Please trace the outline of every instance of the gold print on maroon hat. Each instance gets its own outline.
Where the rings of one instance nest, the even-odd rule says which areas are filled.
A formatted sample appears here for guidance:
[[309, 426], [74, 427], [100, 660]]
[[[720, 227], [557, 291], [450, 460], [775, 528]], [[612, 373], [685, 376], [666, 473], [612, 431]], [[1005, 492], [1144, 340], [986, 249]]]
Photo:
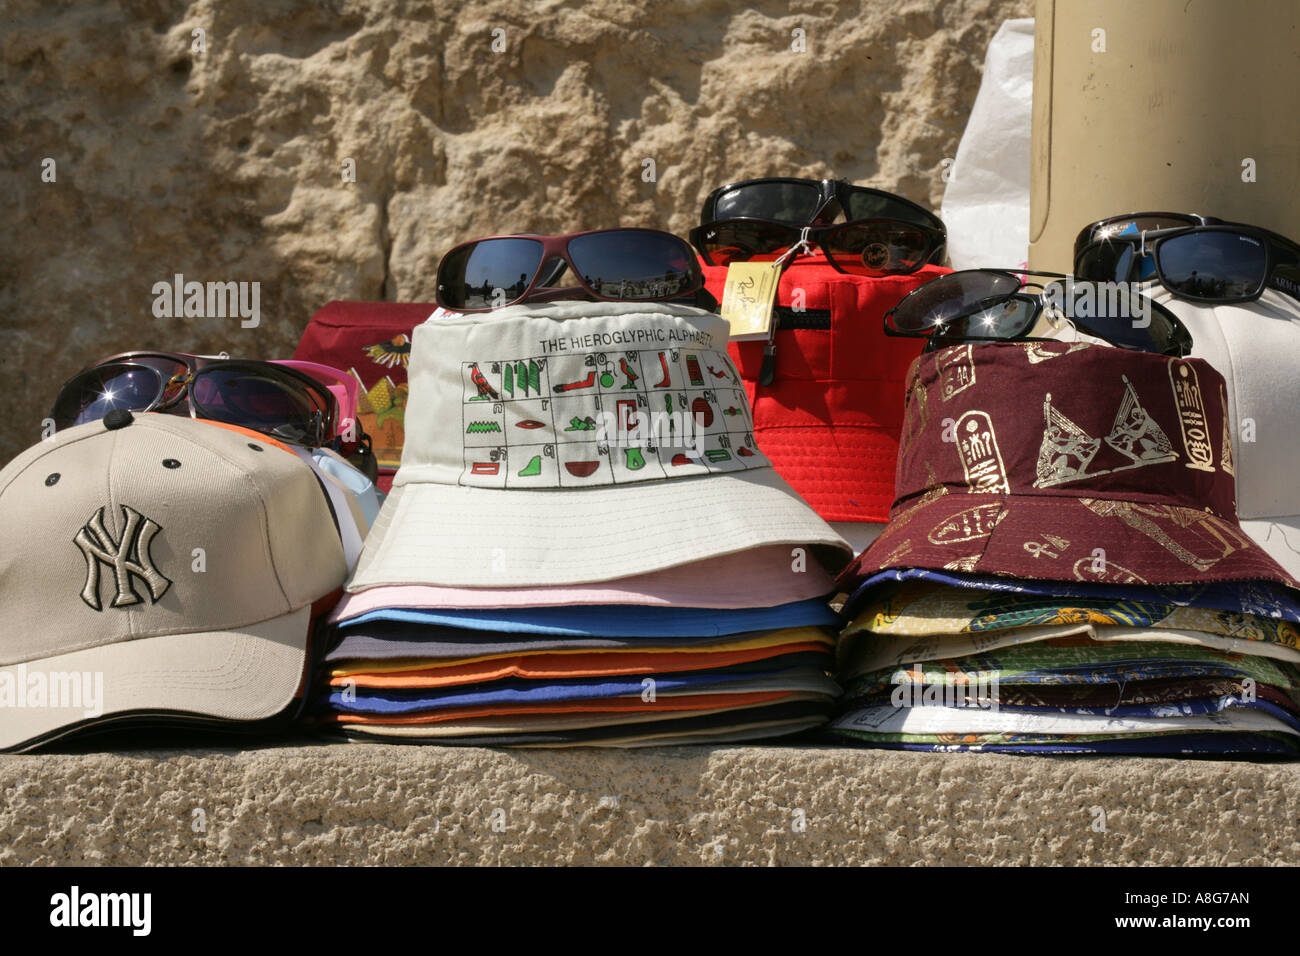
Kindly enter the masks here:
[[982, 555], [976, 554], [955, 559], [945, 563], [942, 567], [946, 570], [962, 572], [974, 572]]
[[1200, 571], [1208, 571], [1229, 554], [1250, 549], [1253, 545], [1249, 538], [1236, 526], [1208, 512], [1162, 504], [1141, 504], [1117, 500], [1080, 498], [1079, 502], [1099, 516], [1118, 518], [1131, 528], [1147, 536], [1180, 561]]
[[940, 392], [942, 401], [946, 403], [957, 394], [975, 384], [976, 376], [971, 343], [939, 351], [935, 355], [935, 363], [936, 375], [940, 382]]
[[1037, 461], [1035, 487], [1048, 487], [1088, 477], [1087, 468], [1101, 446], [1101, 440], [1092, 436], [1053, 406], [1051, 393], [1047, 393], [1043, 406], [1045, 425]]
[[1007, 513], [999, 503], [991, 503], [972, 507], [945, 518], [933, 527], [927, 536], [930, 542], [937, 545], [964, 543], [989, 536], [997, 525]]
[[1231, 439], [1228, 421], [1228, 407], [1225, 385], [1221, 383], [1220, 388], [1223, 425], [1221, 443], [1221, 466], [1227, 474], [1235, 476]]
[[1107, 445], [1129, 458], [1134, 464], [1111, 469], [1117, 471], [1177, 460], [1178, 456], [1165, 432], [1143, 406], [1134, 387], [1126, 376], [1120, 376], [1126, 387], [1110, 433], [1104, 438]]
[[1145, 585], [1149, 583], [1134, 571], [1110, 561], [1099, 562], [1092, 556], [1077, 559], [1073, 567], [1074, 577], [1080, 581], [1119, 584], [1134, 584]]
[[1038, 342], [1030, 343], [1022, 343], [1029, 364], [1037, 364], [1059, 356], [1066, 355], [1078, 350], [1090, 347], [1090, 343], [1070, 343], [1068, 348], [1061, 351], [1057, 351], [1049, 346], [1049, 343]]
[[[1101, 440], [1095, 438], [1052, 405], [1050, 392], [1044, 403], [1045, 426], [1037, 464], [1035, 487], [1046, 487], [1176, 460], [1178, 455], [1165, 431], [1146, 410], [1127, 376], [1121, 376], [1124, 392], [1110, 432]], [[1129, 464], [1087, 471], [1103, 442], [1109, 447], [1129, 460]]]
[[912, 543], [910, 537], [901, 543], [880, 562], [880, 567], [888, 567], [897, 563], [908, 554], [912, 551]]
[[1189, 459], [1185, 467], [1207, 472], [1214, 472], [1213, 455], [1199, 381], [1194, 367], [1184, 360], [1171, 358], [1167, 367], [1171, 385], [1179, 414], [1184, 446]]
[[1011, 493], [990, 415], [984, 411], [972, 410], [961, 415], [955, 424], [958, 450], [961, 458], [969, 493]]
[[1044, 555], [1053, 559], [1059, 558], [1064, 551], [1069, 548], [1070, 540], [1049, 534], [1043, 534], [1040, 541], [1027, 541], [1023, 543], [1023, 549], [1036, 559]]
[[919, 374], [914, 374], [910, 380], [905, 398], [905, 407], [898, 455], [900, 459], [905, 456], [913, 443], [925, 430], [929, 421], [928, 390], [921, 382]]
[[891, 515], [890, 519], [880, 537], [895, 533], [910, 521], [921, 510], [927, 505], [943, 497], [948, 493], [946, 488], [938, 482], [932, 467], [927, 463], [928, 484], [920, 496], [915, 500]]

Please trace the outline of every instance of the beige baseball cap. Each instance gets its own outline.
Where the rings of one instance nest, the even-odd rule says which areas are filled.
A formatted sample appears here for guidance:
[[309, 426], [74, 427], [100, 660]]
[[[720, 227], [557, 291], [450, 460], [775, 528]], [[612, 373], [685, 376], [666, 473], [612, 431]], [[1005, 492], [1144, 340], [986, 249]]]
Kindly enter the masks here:
[[585, 584], [639, 575], [770, 545], [786, 545], [836, 572], [851, 556], [851, 548], [778, 474], [756, 443], [743, 381], [727, 354], [729, 327], [722, 317], [697, 308], [659, 303], [564, 302], [507, 307], [485, 316], [434, 316], [413, 331], [402, 465], [364, 547], [349, 592], [378, 586], [523, 587]]
[[177, 416], [117, 410], [98, 422], [72, 427], [23, 452], [0, 472], [0, 597], [0, 750], [26, 750], [68, 733], [116, 720], [145, 718], [253, 722], [277, 716], [291, 707], [303, 683], [314, 607], [340, 590], [348, 571], [333, 514], [313, 469], [285, 445], [256, 432]]

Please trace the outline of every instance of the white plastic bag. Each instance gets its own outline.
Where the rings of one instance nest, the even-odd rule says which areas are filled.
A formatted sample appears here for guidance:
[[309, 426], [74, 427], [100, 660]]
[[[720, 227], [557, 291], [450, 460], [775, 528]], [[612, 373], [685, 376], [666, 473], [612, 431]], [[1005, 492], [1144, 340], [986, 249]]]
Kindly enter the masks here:
[[1027, 263], [1029, 240], [1030, 166], [1034, 44], [1034, 20], [1030, 18], [1004, 21], [988, 47], [982, 82], [955, 157], [940, 212], [948, 230], [948, 253], [952, 269], [991, 267], [1022, 267]]

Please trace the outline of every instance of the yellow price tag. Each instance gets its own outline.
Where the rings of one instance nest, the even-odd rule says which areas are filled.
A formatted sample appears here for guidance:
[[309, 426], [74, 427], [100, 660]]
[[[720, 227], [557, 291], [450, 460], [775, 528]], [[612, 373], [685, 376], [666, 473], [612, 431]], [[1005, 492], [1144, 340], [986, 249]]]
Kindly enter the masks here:
[[781, 272], [779, 264], [774, 262], [734, 262], [729, 265], [721, 305], [721, 314], [730, 323], [730, 336], [731, 340], [765, 339], [769, 337], [772, 320], [772, 312]]

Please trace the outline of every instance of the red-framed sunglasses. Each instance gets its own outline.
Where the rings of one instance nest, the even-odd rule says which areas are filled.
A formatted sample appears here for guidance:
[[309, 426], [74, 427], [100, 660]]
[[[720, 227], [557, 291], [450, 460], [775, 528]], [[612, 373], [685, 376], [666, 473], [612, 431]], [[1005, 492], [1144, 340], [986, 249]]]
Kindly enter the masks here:
[[[574, 298], [608, 301], [663, 301], [691, 295], [703, 287], [703, 277], [695, 253], [685, 241], [669, 233], [654, 229], [616, 228], [556, 236], [516, 235], [490, 237], [467, 242], [453, 248], [441, 259], [437, 274], [436, 302], [445, 308], [460, 312], [482, 312], [522, 302]], [[580, 284], [576, 287], [552, 288], [568, 266]]]

